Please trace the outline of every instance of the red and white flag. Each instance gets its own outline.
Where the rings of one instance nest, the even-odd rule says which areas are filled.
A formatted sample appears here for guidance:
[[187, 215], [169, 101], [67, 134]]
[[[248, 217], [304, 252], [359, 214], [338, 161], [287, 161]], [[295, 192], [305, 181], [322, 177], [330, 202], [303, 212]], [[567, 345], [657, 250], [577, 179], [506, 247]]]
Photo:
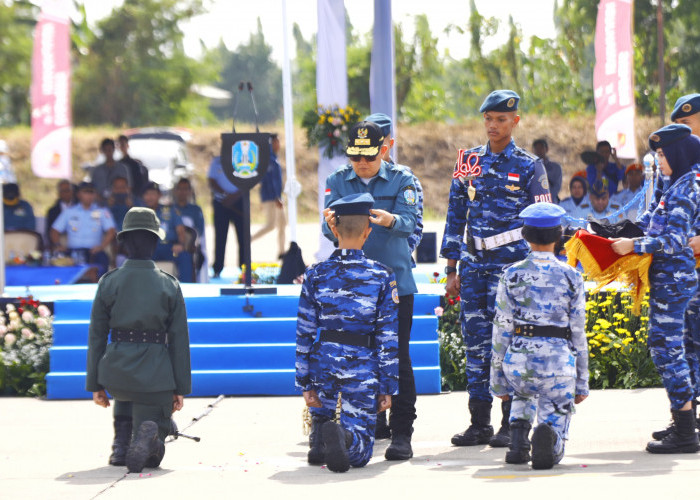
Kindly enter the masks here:
[[58, 178], [70, 178], [72, 165], [71, 150], [70, 56], [69, 31], [70, 27], [69, 14], [71, 7], [71, 0], [45, 0], [35, 30], [32, 63], [32, 73], [31, 96], [32, 112], [31, 116], [32, 140], [31, 164], [33, 172], [39, 177]]
[[632, 0], [601, 0], [598, 9], [595, 42], [594, 93], [596, 109], [596, 133], [598, 140], [608, 140], [616, 149], [619, 158], [636, 158], [637, 154], [635, 141], [634, 124], [635, 110], [633, 84], [632, 10]]

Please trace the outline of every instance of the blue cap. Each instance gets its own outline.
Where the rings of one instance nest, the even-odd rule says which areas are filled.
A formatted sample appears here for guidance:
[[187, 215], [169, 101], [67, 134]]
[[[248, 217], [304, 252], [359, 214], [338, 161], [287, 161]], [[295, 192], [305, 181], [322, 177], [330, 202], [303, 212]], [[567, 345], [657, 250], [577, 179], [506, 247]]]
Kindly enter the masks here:
[[599, 198], [610, 194], [609, 187], [608, 178], [604, 178], [596, 181], [590, 186], [589, 193], [595, 197]]
[[563, 208], [555, 204], [547, 202], [538, 202], [530, 205], [520, 212], [519, 217], [525, 220], [525, 225], [540, 228], [547, 228], [561, 226], [561, 218], [566, 212]]
[[364, 122], [365, 121], [371, 122], [378, 126], [385, 137], [391, 135], [392, 125], [392, 119], [387, 115], [383, 113], [373, 113], [365, 118]]
[[489, 111], [506, 112], [518, 110], [518, 105], [520, 98], [515, 91], [503, 89], [505, 90], [497, 90], [490, 93], [486, 98], [481, 106], [479, 111], [482, 113]]
[[366, 121], [362, 121], [352, 127], [348, 135], [348, 141], [346, 149], [346, 156], [365, 156], [372, 157], [378, 155], [382, 146], [385, 136], [377, 125], [372, 122]]
[[691, 129], [687, 125], [679, 124], [670, 124], [659, 129], [650, 135], [648, 140], [650, 148], [655, 151], [659, 148], [662, 148], [691, 135]]
[[331, 204], [330, 207], [334, 211], [336, 216], [341, 215], [369, 215], [369, 211], [372, 207], [374, 203], [374, 199], [370, 193], [357, 193], [340, 198]]
[[694, 93], [695, 94], [690, 94], [680, 97], [676, 102], [671, 116], [671, 120], [674, 121], [679, 118], [685, 117], [700, 112], [700, 94]]

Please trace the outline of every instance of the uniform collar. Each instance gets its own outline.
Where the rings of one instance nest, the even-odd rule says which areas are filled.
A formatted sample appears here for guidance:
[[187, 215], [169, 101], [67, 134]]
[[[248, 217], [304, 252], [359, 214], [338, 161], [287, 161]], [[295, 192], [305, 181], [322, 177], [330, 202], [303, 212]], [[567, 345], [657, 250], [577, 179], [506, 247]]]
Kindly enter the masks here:
[[363, 257], [364, 253], [362, 249], [337, 249], [331, 254], [331, 258], [346, 259], [350, 258]]
[[531, 251], [531, 254], [532, 258], [558, 260], [554, 254], [554, 253], [550, 252], [540, 251]]
[[482, 146], [478, 153], [478, 156], [493, 155], [497, 156], [504, 155], [506, 159], [510, 159], [515, 149], [515, 142], [511, 137], [511, 140], [504, 150], [497, 154], [492, 152], [490, 148], [490, 142], [488, 142]]
[[[388, 180], [388, 176], [387, 169], [388, 164], [383, 160], [382, 161], [378, 172], [375, 177], [379, 177], [385, 180]], [[349, 171], [346, 175], [345, 180], [351, 180], [356, 178], [359, 179], [359, 178], [352, 167], [352, 165], [348, 163]]]
[[151, 269], [155, 269], [156, 267], [155, 262], [152, 260], [128, 259], [124, 263], [122, 267], [134, 268]]

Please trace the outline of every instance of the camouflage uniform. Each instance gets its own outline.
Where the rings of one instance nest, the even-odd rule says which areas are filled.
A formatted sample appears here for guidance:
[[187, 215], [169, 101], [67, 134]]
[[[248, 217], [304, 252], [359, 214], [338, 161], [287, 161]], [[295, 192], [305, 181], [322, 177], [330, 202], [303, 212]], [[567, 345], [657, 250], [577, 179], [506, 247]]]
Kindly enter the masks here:
[[639, 254], [653, 253], [653, 261], [649, 271], [650, 285], [649, 315], [650, 321], [648, 343], [654, 363], [661, 375], [673, 409], [677, 410], [696, 395], [691, 383], [689, 362], [686, 358], [686, 348], [691, 342], [687, 329], [683, 334], [684, 316], [687, 307], [696, 290], [697, 284], [693, 253], [686, 243], [697, 213], [699, 191], [695, 180], [696, 172], [690, 172], [680, 177], [672, 186], [662, 190], [657, 186], [654, 199], [645, 213], [639, 217], [637, 224], [645, 231], [646, 236], [635, 240], [634, 251]]
[[[579, 272], [561, 262], [550, 252], [532, 252], [528, 257], [505, 270], [498, 287], [493, 334], [491, 369], [491, 390], [494, 395], [501, 396], [513, 393], [510, 421], [523, 420], [532, 425], [536, 415], [539, 422], [549, 424], [557, 434], [556, 455], [561, 456], [568, 431], [571, 416], [574, 411], [574, 395], [588, 395], [588, 352], [585, 331], [585, 298], [583, 280]], [[525, 324], [571, 328], [571, 338], [513, 336], [514, 324]]]
[[491, 338], [495, 296], [499, 278], [506, 265], [525, 259], [529, 246], [518, 234], [516, 241], [490, 249], [477, 250], [466, 243], [465, 228], [470, 238], [485, 238], [520, 229], [524, 223], [517, 215], [527, 206], [534, 202], [551, 200], [548, 188], [547, 176], [542, 161], [520, 148], [512, 141], [501, 153], [492, 153], [488, 144], [463, 152], [462, 160], [466, 162], [470, 154], [475, 153], [482, 173], [471, 181], [476, 193], [471, 201], [468, 195], [469, 181], [462, 178], [452, 180], [446, 224], [441, 250], [441, 258], [459, 260], [462, 332], [467, 352], [467, 388], [470, 398], [491, 402], [492, 397], [489, 391], [489, 370], [491, 358]]
[[[323, 408], [310, 408], [311, 415], [329, 420], [334, 417], [338, 393], [342, 391], [342, 409], [340, 425], [352, 434], [352, 444], [347, 448], [351, 466], [363, 467], [372, 457], [377, 406], [375, 397], [379, 394], [395, 395], [398, 391], [398, 321], [397, 314], [398, 294], [394, 275], [387, 266], [366, 258], [362, 250], [335, 250], [329, 259], [314, 266], [307, 271], [300, 296], [297, 325], [296, 384], [301, 391], [316, 390]], [[316, 341], [317, 330], [340, 332], [350, 335], [374, 336], [376, 347], [368, 348], [332, 342]]]

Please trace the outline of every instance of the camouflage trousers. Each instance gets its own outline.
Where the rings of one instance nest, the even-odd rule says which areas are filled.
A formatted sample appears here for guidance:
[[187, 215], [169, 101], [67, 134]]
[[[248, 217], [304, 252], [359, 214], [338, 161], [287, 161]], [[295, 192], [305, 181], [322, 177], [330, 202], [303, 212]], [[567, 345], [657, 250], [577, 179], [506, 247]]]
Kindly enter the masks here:
[[463, 261], [460, 276], [460, 289], [461, 305], [460, 314], [463, 340], [466, 348], [466, 365], [467, 389], [470, 399], [477, 399], [491, 402], [493, 398], [489, 390], [490, 367], [492, 350], [492, 336], [495, 300], [499, 281], [502, 274], [502, 268], [475, 269], [465, 268]]
[[670, 401], [672, 409], [680, 409], [683, 405], [694, 397], [695, 391], [691, 381], [691, 364], [687, 358], [686, 346], [692, 343], [688, 329], [684, 327], [686, 310], [695, 293], [695, 286], [688, 286], [683, 284], [655, 282], [652, 275], [650, 282], [649, 311], [650, 320], [649, 327], [648, 344], [653, 361], [662, 378], [663, 383]]
[[377, 360], [347, 360], [327, 355], [328, 348], [319, 349], [312, 349], [309, 366], [314, 388], [322, 404], [322, 408], [310, 408], [311, 416], [319, 416], [329, 420], [335, 417], [338, 395], [342, 391], [340, 425], [352, 434], [353, 439], [348, 451], [350, 466], [361, 467], [367, 464], [372, 457], [377, 406], [376, 399], [379, 387], [377, 376]]
[[[684, 335], [686, 358], [689, 365], [691, 381], [694, 392], [694, 398], [700, 397], [700, 286], [695, 294], [689, 302], [685, 314], [685, 330]], [[700, 269], [698, 273], [700, 278]]]

